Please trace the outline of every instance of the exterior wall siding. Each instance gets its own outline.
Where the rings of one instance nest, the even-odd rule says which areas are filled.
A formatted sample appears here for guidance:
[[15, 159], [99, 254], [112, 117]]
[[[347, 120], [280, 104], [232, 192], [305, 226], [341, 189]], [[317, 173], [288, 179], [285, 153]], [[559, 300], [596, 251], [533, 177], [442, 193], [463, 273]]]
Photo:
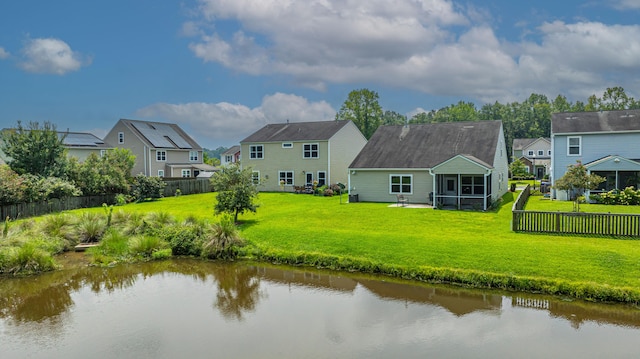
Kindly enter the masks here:
[[[119, 120], [104, 139], [105, 142], [110, 144], [115, 147], [129, 149], [136, 158], [135, 164], [131, 173], [134, 176], [140, 173], [147, 175], [149, 175], [148, 168], [145, 172], [145, 145], [129, 128], [120, 121]], [[124, 143], [118, 143], [118, 132], [124, 132]]]
[[348, 167], [355, 158], [367, 143], [366, 139], [358, 129], [353, 122], [349, 122], [331, 138], [329, 145], [330, 145], [330, 173], [328, 173], [328, 180], [330, 184], [339, 183], [347, 184], [348, 180]]
[[487, 174], [487, 169], [482, 166], [467, 159], [462, 158], [458, 157], [451, 160], [441, 165], [434, 167], [433, 172], [437, 174]]
[[429, 195], [433, 188], [433, 176], [425, 169], [403, 170], [380, 169], [382, 170], [356, 170], [354, 174], [350, 174], [349, 181], [350, 195], [354, 194], [358, 194], [358, 200], [366, 202], [396, 202], [397, 199], [396, 194], [390, 194], [390, 175], [395, 174], [404, 175], [413, 174], [412, 183], [412, 194], [404, 194], [410, 203], [428, 203]]
[[[569, 165], [574, 165], [578, 159], [584, 164], [591, 162], [609, 155], [617, 155], [632, 159], [640, 158], [640, 133], [602, 133], [598, 134], [553, 135], [553, 146], [552, 151], [553, 155], [552, 164], [552, 183], [563, 176]], [[568, 137], [581, 136], [581, 154], [578, 156], [571, 156], [567, 155], [567, 145]], [[566, 195], [565, 191], [554, 191], [557, 199], [566, 200]]]
[[502, 197], [508, 190], [508, 159], [506, 153], [506, 149], [504, 133], [501, 127], [497, 147], [493, 163], [494, 168], [491, 176], [492, 181], [491, 185], [492, 191], [492, 200], [495, 201]]

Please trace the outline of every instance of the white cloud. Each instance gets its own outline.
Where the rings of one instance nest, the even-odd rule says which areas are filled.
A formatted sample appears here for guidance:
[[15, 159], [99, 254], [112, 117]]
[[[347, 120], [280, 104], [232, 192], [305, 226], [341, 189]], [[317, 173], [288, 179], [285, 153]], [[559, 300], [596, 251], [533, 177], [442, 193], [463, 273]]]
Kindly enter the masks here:
[[289, 121], [296, 122], [332, 120], [336, 112], [327, 102], [310, 102], [305, 98], [290, 94], [277, 93], [263, 97], [261, 106], [254, 108], [250, 108], [244, 105], [224, 102], [216, 103], [191, 103], [179, 104], [157, 103], [141, 109], [136, 112], [137, 116], [148, 118], [151, 117], [188, 126], [193, 131], [188, 131], [203, 146], [210, 143], [217, 143], [221, 145], [231, 145], [238, 142], [268, 123], [275, 123]]
[[613, 2], [613, 4], [614, 8], [622, 10], [629, 9], [640, 9], [640, 0], [618, 0]]
[[[620, 25], [586, 21], [573, 23], [557, 22], [542, 23], [533, 34], [529, 25], [516, 43], [497, 35], [492, 14], [478, 5], [463, 7], [449, 0], [346, 1], [340, 0], [200, 0], [200, 35], [189, 45], [194, 54], [206, 62], [215, 62], [234, 70], [253, 75], [287, 75], [294, 83], [322, 91], [330, 83], [368, 84], [415, 90], [433, 95], [466, 97], [486, 102], [521, 100], [533, 92], [554, 96], [560, 93], [582, 99], [610, 85], [632, 88], [640, 85], [635, 75], [640, 69], [640, 27], [635, 25]], [[619, 0], [627, 8], [640, 7], [640, 0]], [[231, 34], [215, 27], [222, 20], [224, 25], [233, 24]]]
[[88, 65], [91, 60], [83, 60], [83, 56], [76, 52], [72, 51], [69, 45], [60, 39], [50, 38], [39, 38], [37, 39], [30, 39], [22, 50], [23, 56], [23, 61], [19, 64], [23, 69], [29, 72], [63, 75], [69, 72], [76, 71], [84, 65]]
[[0, 47], [0, 59], [5, 59], [9, 57], [10, 55], [10, 53], [6, 51], [3, 47]]

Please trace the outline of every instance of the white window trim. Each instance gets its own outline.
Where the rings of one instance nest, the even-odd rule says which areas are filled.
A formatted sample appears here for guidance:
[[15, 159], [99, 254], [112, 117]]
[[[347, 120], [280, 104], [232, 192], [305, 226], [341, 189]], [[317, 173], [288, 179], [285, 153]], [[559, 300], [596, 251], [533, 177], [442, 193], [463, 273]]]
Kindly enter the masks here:
[[124, 136], [124, 132], [118, 132], [118, 143], [120, 144], [124, 144], [125, 139]]
[[[161, 150], [156, 150], [156, 161], [159, 162], [166, 162], [167, 158], [167, 151]], [[164, 153], [164, 159], [160, 159], [160, 154], [163, 153]]]
[[[581, 156], [582, 154], [582, 136], [568, 136], [567, 139], [567, 156]], [[571, 146], [570, 143], [571, 142], [570, 140], [574, 138], [576, 138], [579, 140], [578, 149], [578, 153], [576, 154], [571, 154], [570, 151]]]
[[534, 150], [528, 150], [527, 155], [528, 156], [532, 157], [533, 155], [534, 157]]
[[[199, 156], [198, 151], [189, 151], [189, 161], [192, 162], [197, 162], [199, 160]], [[195, 154], [195, 156], [192, 156], [192, 154]]]
[[[389, 177], [389, 194], [390, 194], [396, 195], [394, 194], [412, 195], [413, 193], [413, 174], [390, 174]], [[410, 187], [410, 191], [408, 192], [403, 192], [402, 189], [402, 178], [405, 177], [409, 177], [411, 180]], [[392, 187], [392, 177], [400, 177], [400, 191], [398, 192], [393, 192]]]
[[544, 150], [538, 150], [537, 152], [537, 156], [544, 156]]
[[182, 169], [181, 172], [181, 177], [186, 178], [192, 177], [191, 176], [191, 170], [189, 169]]
[[[256, 144], [254, 145], [250, 145], [249, 148], [249, 158], [252, 160], [261, 160], [265, 158], [265, 150], [264, 145], [260, 144]], [[260, 158], [256, 157], [252, 157], [252, 156], [255, 152], [257, 154], [258, 152], [262, 153], [262, 157]], [[257, 147], [261, 147], [261, 151], [257, 151]], [[254, 146], [256, 149], [254, 152], [252, 149]]]
[[[260, 171], [252, 171], [252, 182], [255, 184], [260, 184]], [[256, 177], [257, 177], [257, 182], [255, 181]], [[256, 175], [257, 173], [257, 176]]]
[[320, 180], [320, 175], [321, 173], [324, 174], [324, 179], [325, 183], [323, 184], [328, 185], [327, 176], [327, 171], [318, 171], [316, 181], [317, 179], [319, 184]]
[[[319, 159], [320, 157], [320, 147], [319, 143], [304, 143], [302, 147], [303, 157], [303, 159]], [[314, 151], [318, 154], [314, 157], [315, 156], [306, 157], [305, 154], [305, 146], [314, 146], [312, 145], [316, 145], [318, 150]], [[310, 147], [310, 150], [307, 152], [310, 152], [310, 154], [314, 152]]]
[[282, 148], [289, 149], [293, 148], [293, 143], [289, 142], [283, 142], [282, 144]]
[[548, 156], [551, 156], [551, 150], [548, 150], [547, 152]]
[[163, 170], [158, 170], [158, 177], [164, 177], [165, 175], [165, 171]]
[[[280, 185], [280, 182], [282, 178], [281, 174], [286, 173], [291, 173], [291, 183], [289, 184], [285, 182], [284, 186], [294, 186], [295, 184], [295, 175], [294, 171], [290, 170], [282, 170], [278, 171], [278, 185]], [[285, 177], [286, 179], [286, 176]]]

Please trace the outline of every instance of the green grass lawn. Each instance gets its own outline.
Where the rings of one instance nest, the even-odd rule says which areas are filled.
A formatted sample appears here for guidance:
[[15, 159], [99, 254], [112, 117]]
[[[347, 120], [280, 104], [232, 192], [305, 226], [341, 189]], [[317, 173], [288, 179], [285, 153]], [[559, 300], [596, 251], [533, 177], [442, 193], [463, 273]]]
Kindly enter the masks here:
[[[438, 268], [550, 280], [556, 282], [587, 283], [617, 287], [630, 287], [640, 292], [640, 241], [572, 236], [556, 236], [516, 233], [510, 230], [512, 194], [507, 193], [507, 200], [498, 212], [453, 211], [397, 207], [384, 203], [345, 203], [348, 196], [343, 196], [341, 205], [339, 197], [324, 197], [286, 193], [260, 193], [258, 201], [260, 205], [256, 214], [250, 213], [239, 216], [241, 234], [249, 243], [249, 252], [262, 253], [273, 252], [295, 255], [309, 254], [376, 263], [403, 268]], [[165, 198], [155, 202], [132, 204], [122, 207], [125, 211], [169, 212], [178, 218], [192, 216], [214, 220], [213, 209], [215, 193]], [[532, 196], [530, 209], [545, 201]], [[566, 205], [553, 200], [554, 205]]]
[[[573, 201], [567, 201], [549, 200], [540, 195], [536, 196], [530, 196], [525, 208], [526, 210], [537, 211], [554, 211], [569, 212], [573, 211]], [[580, 204], [580, 211], [583, 212], [608, 213], [631, 213], [640, 214], [640, 206], [616, 205], [607, 205], [582, 203], [584, 204]]]

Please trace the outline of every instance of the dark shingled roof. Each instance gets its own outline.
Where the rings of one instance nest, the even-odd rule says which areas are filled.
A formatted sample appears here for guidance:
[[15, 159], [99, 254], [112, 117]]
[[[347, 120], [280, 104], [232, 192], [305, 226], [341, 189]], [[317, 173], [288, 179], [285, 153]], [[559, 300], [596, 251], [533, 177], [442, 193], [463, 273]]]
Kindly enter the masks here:
[[457, 155], [463, 155], [483, 162], [492, 166], [494, 159], [501, 127], [501, 121], [476, 121], [472, 122], [454, 122], [412, 125], [380, 126], [359, 154], [348, 168], [431, 168]]
[[179, 149], [202, 150], [202, 147], [176, 124], [170, 123], [148, 121], [125, 119], [120, 119], [124, 124], [142, 140], [147, 142], [151, 147], [158, 148], [174, 148]]
[[276, 124], [268, 124], [252, 134], [240, 142], [244, 143], [251, 142], [251, 143], [264, 142], [297, 141], [328, 140], [350, 121], [319, 121], [317, 122], [296, 122]]
[[554, 113], [552, 116], [552, 133], [557, 134], [582, 133], [611, 132], [640, 131], [640, 110], [619, 110], [615, 111], [577, 112]]

